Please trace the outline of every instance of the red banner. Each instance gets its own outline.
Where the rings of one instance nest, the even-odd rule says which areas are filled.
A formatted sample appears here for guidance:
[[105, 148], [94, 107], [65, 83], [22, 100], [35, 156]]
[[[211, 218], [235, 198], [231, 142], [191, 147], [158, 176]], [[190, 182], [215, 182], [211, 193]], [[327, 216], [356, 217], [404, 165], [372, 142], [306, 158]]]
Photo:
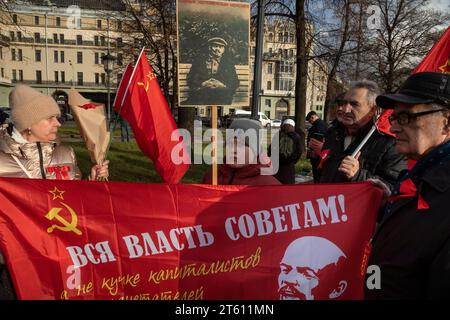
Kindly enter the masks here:
[[380, 192], [369, 183], [281, 186], [222, 186], [147, 184], [110, 182], [60, 181], [2, 178], [0, 182], [0, 249], [6, 258], [18, 298], [25, 299], [359, 299], [363, 297], [363, 282], [369, 250], [367, 244], [373, 232], [376, 214], [381, 198]]

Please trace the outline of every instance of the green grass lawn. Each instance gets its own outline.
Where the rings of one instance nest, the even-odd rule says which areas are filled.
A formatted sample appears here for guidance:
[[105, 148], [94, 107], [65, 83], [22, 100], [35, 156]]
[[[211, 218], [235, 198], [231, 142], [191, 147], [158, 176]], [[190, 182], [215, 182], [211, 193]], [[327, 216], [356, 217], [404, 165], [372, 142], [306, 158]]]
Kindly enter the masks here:
[[[108, 156], [110, 163], [109, 167], [110, 171], [110, 181], [117, 181], [140, 182], [155, 183], [161, 183], [162, 180], [154, 168], [152, 161], [146, 156], [142, 154], [135, 141], [125, 142], [120, 142], [120, 130], [114, 130], [115, 139], [111, 146]], [[63, 143], [73, 147], [77, 156], [78, 165], [83, 174], [83, 177], [87, 177], [92, 166], [89, 154], [83, 142], [76, 127], [60, 127], [59, 134]], [[205, 173], [209, 170], [210, 166], [205, 164], [192, 164], [180, 183], [186, 184], [201, 183]], [[311, 170], [310, 162], [306, 159], [302, 158], [296, 165], [297, 174]]]

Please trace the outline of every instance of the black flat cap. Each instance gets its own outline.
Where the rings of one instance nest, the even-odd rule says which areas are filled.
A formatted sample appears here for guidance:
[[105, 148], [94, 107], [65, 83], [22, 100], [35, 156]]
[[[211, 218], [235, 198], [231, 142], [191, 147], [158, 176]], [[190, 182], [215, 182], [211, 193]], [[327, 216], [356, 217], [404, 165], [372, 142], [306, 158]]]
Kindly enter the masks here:
[[438, 103], [450, 109], [450, 74], [437, 73], [433, 72], [420, 72], [412, 75], [406, 80], [396, 93], [380, 95], [376, 98], [376, 102], [379, 107], [386, 109], [393, 109], [397, 102], [414, 105], [417, 104]]

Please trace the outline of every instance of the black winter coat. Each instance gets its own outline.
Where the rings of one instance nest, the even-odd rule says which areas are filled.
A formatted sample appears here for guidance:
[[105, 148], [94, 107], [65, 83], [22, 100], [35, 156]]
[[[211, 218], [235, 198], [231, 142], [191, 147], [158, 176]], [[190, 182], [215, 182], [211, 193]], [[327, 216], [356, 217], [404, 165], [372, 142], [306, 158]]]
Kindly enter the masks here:
[[[383, 181], [391, 188], [397, 179], [399, 174], [402, 170], [407, 169], [406, 158], [395, 151], [395, 138], [375, 131], [367, 143], [362, 149], [359, 159], [360, 165], [360, 170], [350, 182], [364, 181], [370, 178], [377, 178]], [[358, 132], [353, 141], [346, 150], [344, 150], [345, 128], [342, 124], [338, 123], [335, 127], [329, 129], [325, 137], [325, 143], [322, 150], [331, 149], [329, 157], [323, 164], [320, 179], [320, 183], [348, 182], [347, 177], [342, 173], [338, 169], [343, 159], [354, 151], [370, 130], [372, 122]]]
[[424, 175], [417, 185], [420, 194], [429, 205], [429, 209], [417, 210], [418, 197], [403, 198], [396, 201], [391, 209], [391, 213], [379, 226], [372, 241], [373, 247], [369, 265], [378, 265], [381, 270], [381, 289], [366, 290], [366, 299], [450, 299], [450, 211], [449, 207], [450, 191], [450, 160], [441, 165], [430, 168]]
[[[280, 131], [279, 142], [280, 140], [279, 146], [280, 150], [278, 150], [279, 158], [279, 167], [278, 171], [275, 176], [281, 183], [286, 184], [295, 184], [295, 165], [301, 157], [303, 150], [299, 134], [295, 132], [288, 132]], [[287, 148], [281, 145], [286, 143], [282, 141], [285, 139], [289, 140], [291, 147]]]

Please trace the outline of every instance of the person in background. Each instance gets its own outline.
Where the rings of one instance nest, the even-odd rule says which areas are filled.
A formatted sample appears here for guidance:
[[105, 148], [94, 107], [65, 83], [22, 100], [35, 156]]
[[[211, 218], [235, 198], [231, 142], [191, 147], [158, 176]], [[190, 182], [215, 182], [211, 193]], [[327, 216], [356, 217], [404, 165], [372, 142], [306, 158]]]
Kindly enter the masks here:
[[308, 129], [307, 142], [308, 148], [307, 157], [310, 161], [312, 168], [314, 180], [314, 184], [319, 182], [319, 173], [317, 168], [320, 162], [320, 152], [322, 148], [324, 142], [324, 138], [328, 128], [327, 124], [321, 119], [315, 111], [311, 111], [306, 115], [306, 120], [311, 123], [312, 126]]
[[370, 178], [380, 179], [392, 188], [400, 172], [406, 168], [406, 158], [395, 150], [395, 137], [375, 131], [359, 153], [354, 156], [352, 154], [373, 126], [378, 108], [375, 101], [379, 93], [378, 87], [373, 81], [364, 80], [353, 83], [346, 93], [342, 102], [342, 121], [338, 123], [327, 132], [322, 152], [320, 178], [321, 183], [351, 182], [364, 181]]
[[295, 165], [300, 158], [303, 152], [300, 137], [295, 131], [295, 124], [294, 120], [290, 119], [286, 119], [282, 124], [279, 134], [279, 169], [275, 176], [282, 184], [295, 184]]
[[[261, 150], [261, 146], [258, 138], [258, 133], [262, 128], [260, 121], [250, 119], [242, 118], [234, 120], [231, 124], [229, 129], [237, 130], [241, 129], [241, 131], [237, 131], [237, 136], [229, 139], [226, 143], [226, 152], [230, 154], [231, 162], [218, 165], [218, 185], [277, 185], [281, 183], [271, 175], [262, 175], [260, 170], [264, 167], [269, 167], [270, 164], [265, 165], [261, 163], [261, 158], [264, 154]], [[210, 171], [203, 177], [203, 184], [212, 184], [212, 171]], [[251, 141], [247, 135], [249, 133], [254, 134], [255, 141]]]

